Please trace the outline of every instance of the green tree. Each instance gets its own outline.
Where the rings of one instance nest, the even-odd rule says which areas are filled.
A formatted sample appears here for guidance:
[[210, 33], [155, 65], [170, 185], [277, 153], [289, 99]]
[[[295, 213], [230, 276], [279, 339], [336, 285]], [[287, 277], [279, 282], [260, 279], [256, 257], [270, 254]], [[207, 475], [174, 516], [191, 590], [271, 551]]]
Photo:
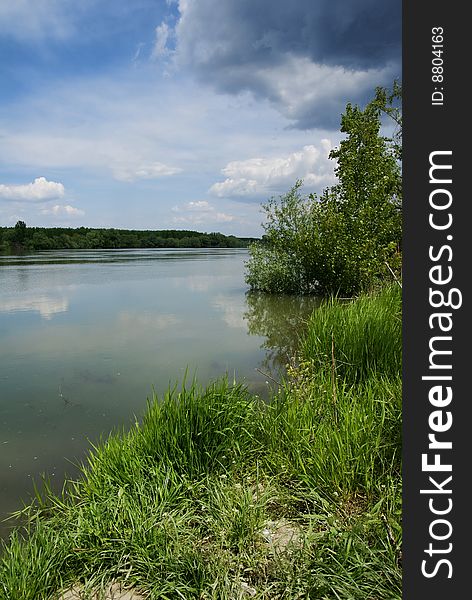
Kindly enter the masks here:
[[27, 242], [28, 234], [26, 223], [20, 220], [14, 225], [13, 232], [11, 236], [11, 243], [15, 251], [23, 250]]
[[20, 220], [15, 224], [14, 230], [16, 239], [20, 240], [25, 238], [26, 232], [27, 227], [25, 222]]
[[393, 105], [401, 93], [400, 85], [396, 84], [391, 92], [378, 87], [375, 97], [364, 109], [348, 104], [341, 120], [341, 131], [347, 135], [329, 157], [337, 161], [335, 170], [339, 183], [318, 196], [303, 197], [301, 190], [302, 182], [298, 181], [288, 193], [263, 205], [266, 219], [263, 225], [265, 233], [263, 245], [251, 247], [246, 280], [252, 288], [270, 292], [332, 293], [353, 294], [373, 284], [401, 266], [400, 244], [401, 240], [401, 173], [399, 144], [401, 140], [401, 129], [390, 138], [381, 135], [381, 120], [384, 115], [392, 116], [401, 128], [401, 113]]

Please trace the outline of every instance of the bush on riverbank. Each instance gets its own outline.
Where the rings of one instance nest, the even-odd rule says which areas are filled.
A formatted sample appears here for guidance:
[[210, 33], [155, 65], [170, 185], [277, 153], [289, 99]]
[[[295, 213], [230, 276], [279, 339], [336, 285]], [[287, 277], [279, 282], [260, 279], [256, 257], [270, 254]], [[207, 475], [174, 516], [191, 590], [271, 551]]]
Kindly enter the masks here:
[[24, 534], [17, 530], [4, 550], [0, 566], [0, 597], [10, 600], [40, 600], [81, 581], [89, 589], [111, 580], [121, 580], [154, 598], [224, 598], [337, 598], [390, 600], [401, 597], [400, 454], [401, 389], [400, 324], [401, 297], [398, 286], [345, 304], [327, 303], [313, 314], [298, 362], [290, 367], [287, 378], [268, 404], [260, 401], [238, 385], [220, 381], [203, 390], [193, 385], [151, 403], [142, 421], [124, 434], [115, 434], [91, 453], [81, 480], [68, 484], [62, 496], [47, 493], [23, 514], [30, 520]]

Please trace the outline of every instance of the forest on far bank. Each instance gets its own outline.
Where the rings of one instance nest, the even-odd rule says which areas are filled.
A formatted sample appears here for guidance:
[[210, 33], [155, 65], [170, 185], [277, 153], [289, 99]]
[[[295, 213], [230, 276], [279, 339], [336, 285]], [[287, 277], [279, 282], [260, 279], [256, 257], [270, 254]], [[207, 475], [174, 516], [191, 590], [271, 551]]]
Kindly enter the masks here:
[[68, 249], [96, 249], [147, 248], [243, 248], [248, 246], [256, 238], [245, 238], [214, 232], [208, 233], [186, 230], [134, 230], [107, 228], [60, 228], [28, 227], [24, 221], [18, 221], [14, 227], [0, 227], [0, 252], [11, 253], [17, 253], [41, 250]]

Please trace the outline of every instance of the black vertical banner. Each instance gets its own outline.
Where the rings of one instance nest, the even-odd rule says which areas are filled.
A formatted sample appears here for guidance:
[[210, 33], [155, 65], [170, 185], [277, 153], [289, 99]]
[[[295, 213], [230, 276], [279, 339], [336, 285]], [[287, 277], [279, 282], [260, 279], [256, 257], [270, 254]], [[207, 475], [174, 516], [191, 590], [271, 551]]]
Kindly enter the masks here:
[[472, 420], [470, 384], [472, 380], [472, 362], [468, 345], [472, 330], [470, 316], [470, 266], [472, 236], [469, 206], [472, 202], [466, 181], [472, 173], [469, 163], [470, 105], [468, 94], [471, 27], [465, 13], [467, 3], [434, 1], [423, 3], [411, 1], [403, 3], [403, 120], [404, 234], [404, 366], [403, 379], [404, 495], [403, 596], [405, 600], [470, 598], [472, 525], [469, 485], [472, 475]]

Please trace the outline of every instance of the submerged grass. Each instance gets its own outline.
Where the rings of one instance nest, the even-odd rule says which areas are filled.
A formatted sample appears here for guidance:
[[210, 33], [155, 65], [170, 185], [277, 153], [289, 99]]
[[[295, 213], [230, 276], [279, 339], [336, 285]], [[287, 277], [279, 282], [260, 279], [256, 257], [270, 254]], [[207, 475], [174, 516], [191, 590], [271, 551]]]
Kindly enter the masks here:
[[401, 366], [400, 291], [389, 288], [343, 305], [333, 300], [315, 312], [311, 319], [297, 367], [292, 367], [286, 380], [269, 403], [261, 403], [243, 387], [221, 380], [204, 389], [195, 384], [168, 392], [164, 398], [153, 398], [143, 419], [128, 432], [114, 435], [91, 452], [79, 480], [67, 483], [61, 496], [53, 494], [46, 486], [36, 502], [21, 512], [27, 526], [17, 529], [3, 548], [0, 566], [0, 598], [11, 600], [59, 599], [60, 591], [81, 583], [84, 596], [112, 581], [122, 581], [148, 598], [181, 599], [295, 598], [374, 600], [401, 598], [401, 483], [400, 474]]

